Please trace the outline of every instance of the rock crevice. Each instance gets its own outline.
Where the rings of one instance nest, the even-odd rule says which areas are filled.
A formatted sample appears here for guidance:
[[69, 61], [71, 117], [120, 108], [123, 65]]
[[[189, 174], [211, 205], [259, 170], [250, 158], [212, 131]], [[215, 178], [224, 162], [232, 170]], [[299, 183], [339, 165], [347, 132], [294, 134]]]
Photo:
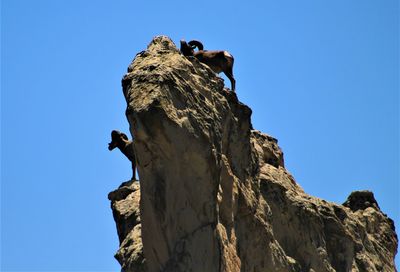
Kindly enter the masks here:
[[235, 93], [224, 88], [223, 80], [216, 75], [205, 65], [192, 58], [185, 58], [167, 36], [155, 37], [144, 52], [137, 54], [122, 81], [123, 93], [127, 102], [126, 115], [130, 125], [130, 131], [135, 139], [135, 147], [140, 184], [133, 181], [122, 184], [120, 188], [109, 194], [120, 240], [120, 248], [116, 255], [124, 272], [143, 271], [241, 271], [305, 271], [309, 272], [340, 271], [395, 271], [394, 258], [397, 251], [397, 238], [392, 221], [381, 212], [372, 192], [354, 192], [342, 206], [307, 195], [285, 168], [283, 154], [275, 138], [253, 129], [251, 123], [251, 109], [239, 101]]

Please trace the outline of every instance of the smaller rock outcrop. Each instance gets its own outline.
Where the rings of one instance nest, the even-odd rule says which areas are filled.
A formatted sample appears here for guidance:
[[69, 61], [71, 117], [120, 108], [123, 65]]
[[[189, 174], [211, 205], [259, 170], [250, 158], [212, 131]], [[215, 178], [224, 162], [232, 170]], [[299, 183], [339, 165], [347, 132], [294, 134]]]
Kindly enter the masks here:
[[347, 200], [343, 204], [343, 206], [350, 208], [353, 212], [355, 212], [359, 210], [364, 210], [368, 208], [368, 207], [372, 207], [376, 209], [376, 210], [380, 210], [379, 206], [376, 200], [375, 199], [373, 192], [365, 190], [363, 191], [355, 191], [351, 193]]
[[148, 271], [146, 265], [145, 259], [143, 255], [143, 248], [141, 236], [141, 232], [140, 207], [139, 203], [140, 199], [140, 188], [138, 182], [132, 179], [131, 181], [125, 182], [116, 190], [109, 193], [108, 198], [111, 202], [111, 207], [113, 212], [113, 216], [117, 226], [117, 231], [120, 244], [120, 248], [116, 254], [115, 257], [121, 265], [122, 271], [127, 271], [143, 272]]

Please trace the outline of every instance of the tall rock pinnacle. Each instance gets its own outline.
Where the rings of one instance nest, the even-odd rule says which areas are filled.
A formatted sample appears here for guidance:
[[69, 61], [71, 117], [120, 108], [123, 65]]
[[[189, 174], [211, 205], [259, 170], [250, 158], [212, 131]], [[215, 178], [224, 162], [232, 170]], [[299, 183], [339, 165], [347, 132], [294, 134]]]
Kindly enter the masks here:
[[371, 192], [353, 193], [345, 205], [337, 205], [306, 194], [284, 167], [283, 153], [273, 137], [253, 129], [251, 123], [251, 109], [239, 101], [235, 93], [224, 88], [223, 80], [196, 59], [184, 57], [168, 37], [160, 36], [153, 39], [146, 51], [137, 54], [122, 82], [127, 105], [126, 115], [130, 125], [130, 131], [135, 139], [134, 145], [140, 182], [131, 181], [125, 183], [109, 194], [120, 240], [120, 248], [116, 255], [124, 272], [149, 271], [183, 272], [192, 271], [206, 272], [289, 271], [325, 272], [338, 271], [395, 271], [394, 258], [397, 251], [397, 238], [392, 220], [382, 213]]

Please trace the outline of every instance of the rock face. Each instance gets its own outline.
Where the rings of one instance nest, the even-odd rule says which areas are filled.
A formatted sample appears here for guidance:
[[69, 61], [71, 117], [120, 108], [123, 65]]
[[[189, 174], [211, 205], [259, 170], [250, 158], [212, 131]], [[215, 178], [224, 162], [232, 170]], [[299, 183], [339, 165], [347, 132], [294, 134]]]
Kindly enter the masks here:
[[149, 271], [200, 271], [223, 271], [227, 272], [268, 271], [326, 272], [331, 271], [395, 271], [394, 258], [397, 251], [397, 238], [392, 220], [382, 213], [371, 192], [353, 192], [344, 205], [334, 204], [306, 194], [284, 167], [283, 154], [275, 138], [253, 129], [250, 121], [251, 109], [238, 101], [236, 94], [224, 88], [223, 80], [194, 58], [185, 58], [168, 37], [155, 37], [147, 49], [136, 56], [123, 79], [123, 92], [128, 105], [126, 115], [130, 125], [130, 132], [134, 137], [140, 183], [133, 181], [122, 184], [120, 188], [109, 194], [120, 240], [120, 248], [116, 255], [124, 272]]

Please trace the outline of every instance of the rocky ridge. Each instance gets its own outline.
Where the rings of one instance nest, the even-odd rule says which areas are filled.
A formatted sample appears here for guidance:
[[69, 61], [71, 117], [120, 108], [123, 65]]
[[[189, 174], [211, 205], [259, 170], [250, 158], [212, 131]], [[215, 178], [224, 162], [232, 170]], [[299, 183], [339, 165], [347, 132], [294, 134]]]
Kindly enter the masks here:
[[153, 39], [146, 50], [137, 54], [122, 81], [123, 91], [127, 104], [126, 115], [130, 125], [130, 132], [134, 137], [140, 183], [133, 181], [124, 183], [109, 195], [120, 242], [116, 257], [124, 272], [149, 271], [299, 271], [315, 272], [336, 271], [395, 271], [394, 258], [397, 251], [397, 237], [392, 220], [382, 213], [372, 193], [367, 191], [353, 192], [342, 206], [306, 194], [285, 168], [283, 154], [275, 138], [251, 128], [251, 108], [238, 101], [236, 94], [224, 88], [223, 80], [194, 58], [185, 58], [168, 37], [160, 36]]

